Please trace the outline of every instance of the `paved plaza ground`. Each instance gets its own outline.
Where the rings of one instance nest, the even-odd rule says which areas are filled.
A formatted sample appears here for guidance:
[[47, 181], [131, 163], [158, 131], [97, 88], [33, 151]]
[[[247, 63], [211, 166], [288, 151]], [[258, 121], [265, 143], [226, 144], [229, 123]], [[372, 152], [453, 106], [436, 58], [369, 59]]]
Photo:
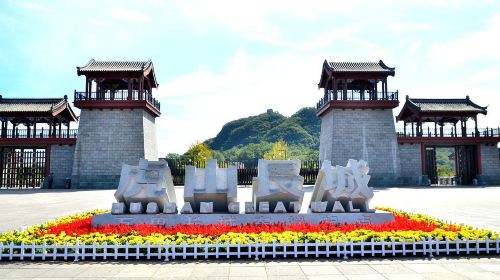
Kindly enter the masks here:
[[[370, 259], [331, 260], [295, 259], [272, 261], [236, 260], [226, 261], [222, 260], [216, 261], [125, 262], [44, 262], [0, 262], [0, 279], [126, 279], [130, 277], [140, 277], [139, 279], [279, 279], [457, 279], [500, 279], [500, 256], [488, 258], [424, 258]], [[394, 188], [376, 189], [376, 193], [371, 205], [386, 206], [409, 211], [423, 213], [439, 218], [458, 223], [463, 223], [500, 232], [500, 187], [470, 188], [461, 187], [439, 188], [419, 188]], [[95, 209], [109, 209], [113, 199], [113, 190], [80, 191], [52, 190], [0, 190], [0, 231], [16, 229], [58, 218], [74, 213]], [[243, 187], [238, 190], [239, 201], [249, 200], [251, 188]], [[303, 202], [307, 204], [311, 194], [309, 187]], [[182, 188], [176, 188], [178, 200], [182, 199]]]

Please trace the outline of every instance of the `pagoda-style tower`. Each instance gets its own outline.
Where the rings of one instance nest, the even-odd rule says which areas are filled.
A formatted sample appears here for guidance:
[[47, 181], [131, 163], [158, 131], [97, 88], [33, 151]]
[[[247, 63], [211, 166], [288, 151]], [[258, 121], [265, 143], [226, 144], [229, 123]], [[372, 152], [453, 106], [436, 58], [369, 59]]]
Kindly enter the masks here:
[[398, 92], [388, 92], [387, 77], [395, 75], [395, 68], [388, 67], [382, 61], [376, 62], [331, 62], [324, 60], [321, 77], [318, 87], [324, 89], [324, 97], [317, 103], [317, 114], [321, 121], [320, 150], [320, 160], [331, 160], [332, 164], [343, 165], [350, 159], [362, 159], [368, 162], [372, 177], [370, 181], [370, 185], [390, 185], [399, 184], [400, 166], [394, 120], [392, 109], [399, 105]]
[[86, 76], [85, 92], [74, 92], [74, 105], [81, 110], [79, 125], [79, 135], [77, 141], [73, 167], [72, 182], [73, 187], [80, 188], [116, 188], [118, 184], [122, 163], [134, 164], [141, 158], [152, 160], [157, 160], [157, 150], [155, 126], [155, 118], [160, 116], [160, 104], [152, 97], [152, 89], [158, 86], [155, 75], [152, 61], [96, 61], [92, 58], [84, 67], [77, 67], [77, 74]]

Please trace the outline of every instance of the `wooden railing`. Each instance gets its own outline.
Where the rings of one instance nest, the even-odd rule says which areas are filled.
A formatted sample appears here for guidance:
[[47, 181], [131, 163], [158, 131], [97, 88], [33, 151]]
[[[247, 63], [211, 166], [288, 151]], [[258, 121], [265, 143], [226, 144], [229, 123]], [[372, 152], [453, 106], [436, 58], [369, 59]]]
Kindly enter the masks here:
[[398, 101], [398, 91], [394, 92], [385, 92], [365, 91], [349, 90], [345, 92], [341, 90], [333, 91], [334, 90], [329, 90], [326, 95], [322, 98], [320, 100], [317, 104], [316, 108], [320, 109], [331, 101], [347, 100], [348, 101]]
[[36, 130], [32, 129], [28, 132], [28, 129], [23, 129], [15, 128], [15, 130], [7, 129], [4, 133], [0, 134], [1, 138], [77, 138], [78, 129], [61, 129], [61, 132], [57, 127], [54, 134], [53, 130], [41, 128]]
[[459, 129], [449, 128], [445, 129], [444, 128], [442, 132], [438, 127], [437, 132], [429, 127], [421, 133], [419, 133], [416, 131], [412, 132], [411, 129], [407, 129], [405, 133], [404, 128], [397, 128], [396, 131], [398, 137], [500, 137], [500, 128], [482, 128], [477, 130], [473, 129], [468, 129], [463, 131]]
[[144, 100], [153, 106], [159, 111], [160, 109], [160, 102], [154, 98], [151, 93], [147, 92], [142, 92], [142, 93], [137, 90], [133, 90], [130, 92], [127, 90], [118, 90], [114, 91], [109, 91], [89, 92], [91, 93], [74, 91], [74, 101], [110, 101], [117, 100], [121, 101], [140, 100]]

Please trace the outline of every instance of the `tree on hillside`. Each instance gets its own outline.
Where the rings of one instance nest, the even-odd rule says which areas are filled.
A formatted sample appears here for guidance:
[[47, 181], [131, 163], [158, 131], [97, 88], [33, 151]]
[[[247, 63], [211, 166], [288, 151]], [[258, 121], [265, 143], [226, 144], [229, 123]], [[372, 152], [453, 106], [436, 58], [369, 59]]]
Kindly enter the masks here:
[[213, 152], [209, 149], [205, 143], [200, 143], [198, 140], [197, 142], [191, 145], [188, 150], [185, 154], [192, 162], [201, 162], [206, 161], [209, 159], [213, 158]]
[[272, 150], [265, 153], [264, 154], [264, 159], [269, 160], [283, 160], [287, 158], [287, 155], [288, 145], [285, 141], [281, 140], [279, 140], [273, 144]]
[[167, 160], [176, 161], [180, 161], [185, 160], [188, 158], [184, 155], [182, 155], [175, 153], [168, 153], [165, 157], [166, 160], [169, 161]]

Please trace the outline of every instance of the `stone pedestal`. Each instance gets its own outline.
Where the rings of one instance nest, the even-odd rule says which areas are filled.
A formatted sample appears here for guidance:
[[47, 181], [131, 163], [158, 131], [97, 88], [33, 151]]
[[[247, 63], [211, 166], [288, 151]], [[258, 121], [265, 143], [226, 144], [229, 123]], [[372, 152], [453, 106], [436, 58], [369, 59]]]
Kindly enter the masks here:
[[373, 224], [379, 224], [394, 221], [393, 213], [388, 212], [378, 211], [375, 213], [311, 213], [303, 214], [281, 213], [253, 214], [160, 214], [122, 215], [100, 214], [93, 217], [92, 224], [93, 226], [114, 224], [112, 225], [125, 224], [129, 225], [142, 224], [147, 224], [169, 226], [173, 226], [181, 224], [215, 224], [220, 223], [233, 225], [258, 224], [268, 224], [279, 223], [288, 224], [305, 223], [318, 224], [321, 222], [330, 222], [336, 224], [350, 223]]

